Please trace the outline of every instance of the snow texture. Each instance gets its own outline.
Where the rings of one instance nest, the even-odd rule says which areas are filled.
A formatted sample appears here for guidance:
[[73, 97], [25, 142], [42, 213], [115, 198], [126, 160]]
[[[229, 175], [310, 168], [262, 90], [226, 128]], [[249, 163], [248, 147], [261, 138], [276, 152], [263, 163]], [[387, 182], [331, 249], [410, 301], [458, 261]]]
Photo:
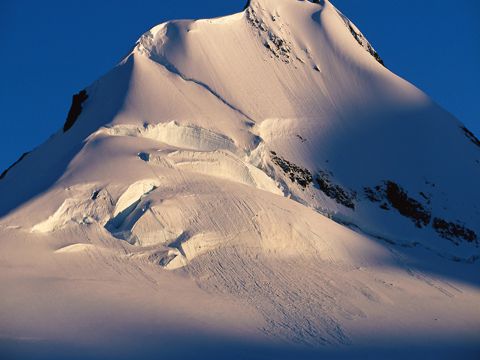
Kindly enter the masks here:
[[371, 356], [385, 358], [425, 356], [475, 358], [480, 340], [479, 240], [480, 232], [480, 155], [477, 137], [416, 87], [390, 72], [362, 33], [328, 1], [251, 0], [242, 13], [215, 19], [171, 21], [154, 27], [140, 38], [128, 55], [113, 70], [75, 96], [65, 127], [0, 175], [0, 283], [4, 291], [0, 300], [0, 353], [9, 358], [28, 358], [33, 354], [50, 358], [70, 356], [73, 348], [80, 358], [157, 358], [158, 354], [175, 358], [221, 357], [300, 358]]

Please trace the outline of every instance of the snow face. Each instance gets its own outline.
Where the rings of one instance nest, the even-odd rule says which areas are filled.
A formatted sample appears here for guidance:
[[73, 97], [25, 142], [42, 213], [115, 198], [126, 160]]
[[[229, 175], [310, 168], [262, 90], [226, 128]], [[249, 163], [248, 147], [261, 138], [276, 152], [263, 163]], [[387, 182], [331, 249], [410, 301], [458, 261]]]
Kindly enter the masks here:
[[480, 175], [478, 141], [473, 134], [419, 90], [384, 67], [366, 37], [328, 1], [252, 0], [242, 13], [216, 19], [168, 22], [155, 27], [141, 37], [129, 55], [111, 71], [86, 89], [69, 121], [68, 131], [58, 133], [3, 174], [0, 179], [0, 237], [1, 285], [15, 289], [0, 299], [0, 333], [6, 339], [40, 339], [47, 343], [80, 343], [87, 348], [99, 348], [98, 338], [129, 353], [132, 343], [160, 343], [173, 350], [186, 347], [177, 338], [205, 344], [221, 335], [229, 338], [224, 343], [253, 342], [250, 349], [272, 345], [274, 354], [283, 353], [278, 346], [310, 346], [315, 350], [361, 349], [374, 341], [383, 346], [396, 343], [400, 349], [427, 334], [430, 339], [448, 339], [444, 346], [471, 348], [478, 343], [479, 313], [478, 269], [480, 222], [478, 179]]

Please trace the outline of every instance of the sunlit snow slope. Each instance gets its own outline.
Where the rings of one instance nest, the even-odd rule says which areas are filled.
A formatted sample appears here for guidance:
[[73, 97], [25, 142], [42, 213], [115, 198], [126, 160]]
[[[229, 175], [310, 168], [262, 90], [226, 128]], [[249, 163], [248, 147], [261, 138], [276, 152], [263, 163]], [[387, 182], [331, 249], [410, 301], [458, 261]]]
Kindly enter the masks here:
[[17, 344], [42, 342], [88, 346], [106, 346], [121, 338], [173, 348], [181, 347], [180, 337], [198, 345], [223, 335], [225, 344], [240, 341], [241, 346], [309, 346], [315, 349], [399, 345], [429, 339], [469, 349], [480, 340], [480, 298], [478, 272], [480, 224], [480, 141], [458, 121], [417, 88], [390, 72], [363, 34], [328, 1], [252, 0], [242, 13], [210, 20], [168, 22], [155, 27], [141, 37], [129, 55], [109, 73], [75, 96], [64, 128], [0, 176], [0, 257], [2, 286], [10, 289], [0, 301], [0, 344], [15, 354]]

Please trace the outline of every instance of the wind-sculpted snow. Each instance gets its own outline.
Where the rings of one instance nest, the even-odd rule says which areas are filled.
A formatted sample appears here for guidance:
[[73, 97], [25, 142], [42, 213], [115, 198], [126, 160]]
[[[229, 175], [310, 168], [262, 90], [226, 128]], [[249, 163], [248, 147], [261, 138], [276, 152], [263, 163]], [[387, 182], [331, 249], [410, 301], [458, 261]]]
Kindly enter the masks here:
[[119, 136], [130, 136], [143, 137], [165, 143], [165, 144], [177, 147], [202, 151], [213, 151], [219, 149], [223, 149], [233, 151], [237, 150], [232, 140], [225, 136], [197, 126], [182, 126], [173, 121], [172, 122], [155, 125], [146, 124], [142, 127], [122, 126], [115, 126], [111, 128], [101, 129], [100, 132], [105, 132], [110, 135]]
[[215, 19], [171, 21], [154, 27], [140, 38], [128, 56], [77, 99], [66, 132], [60, 131], [0, 176], [0, 285], [6, 290], [0, 298], [0, 356], [4, 345], [14, 349], [65, 346], [70, 350], [74, 344], [89, 353], [112, 354], [112, 348], [125, 358], [170, 357], [196, 358], [215, 349], [212, 359], [264, 353], [272, 358], [315, 358], [345, 355], [352, 359], [378, 345], [383, 351], [381, 358], [428, 356], [431, 344], [441, 344], [463, 359], [464, 349], [478, 351], [480, 318], [479, 305], [480, 212], [479, 199], [480, 158], [477, 137], [415, 87], [390, 72], [361, 32], [328, 1], [251, 0], [242, 13]]
[[[124, 236], [125, 230], [123, 230], [126, 219], [134, 212], [140, 204], [143, 198], [156, 189], [159, 183], [155, 180], [148, 179], [144, 180], [138, 181], [128, 187], [128, 188], [119, 198], [115, 205], [115, 209], [110, 220], [105, 225], [106, 229], [112, 232], [115, 236], [120, 237]], [[147, 208], [142, 208], [143, 213]]]
[[[84, 184], [70, 187], [66, 190], [67, 196], [73, 196], [65, 199], [60, 207], [47, 219], [39, 223], [32, 227], [32, 231], [41, 233], [52, 232], [68, 225], [77, 224], [106, 223], [112, 209], [111, 199], [107, 191], [99, 190], [97, 192], [95, 185], [89, 184]], [[94, 200], [92, 194], [96, 193]]]
[[230, 152], [223, 150], [218, 150], [211, 152], [198, 152], [179, 150], [167, 154], [163, 153], [141, 154], [142, 159], [151, 163], [158, 164], [166, 162], [177, 169], [185, 171], [203, 174], [236, 182], [274, 193], [280, 195], [284, 194], [278, 188], [275, 182], [263, 172], [261, 170], [242, 160]]

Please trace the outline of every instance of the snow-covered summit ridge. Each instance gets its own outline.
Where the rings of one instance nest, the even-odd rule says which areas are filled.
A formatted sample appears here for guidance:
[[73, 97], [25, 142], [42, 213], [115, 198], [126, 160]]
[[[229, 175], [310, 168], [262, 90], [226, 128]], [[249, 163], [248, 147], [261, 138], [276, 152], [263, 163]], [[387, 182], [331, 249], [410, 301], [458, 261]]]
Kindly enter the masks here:
[[[254, 0], [248, 2], [244, 9], [244, 17], [255, 27], [263, 31], [268, 33], [270, 43], [264, 43], [273, 50], [272, 46], [277, 47], [277, 51], [285, 53], [288, 52], [288, 44], [285, 44], [282, 38], [275, 34], [275, 27], [272, 23], [280, 19], [280, 13], [287, 13], [298, 12], [299, 7], [313, 11], [313, 15], [316, 15], [326, 7], [334, 10], [342, 20], [345, 26], [359, 45], [374, 57], [377, 61], [383, 65], [383, 61], [375, 50], [358, 28], [345, 16], [333, 6], [330, 2], [322, 0]], [[148, 56], [161, 51], [169, 37], [174, 31], [167, 34], [169, 28], [171, 29], [174, 25], [183, 23], [190, 32], [190, 27], [196, 21], [174, 21], [158, 25], [153, 28], [143, 35], [138, 41], [136, 45], [135, 50]], [[242, 19], [241, 13], [234, 15], [205, 21], [219, 24]]]

